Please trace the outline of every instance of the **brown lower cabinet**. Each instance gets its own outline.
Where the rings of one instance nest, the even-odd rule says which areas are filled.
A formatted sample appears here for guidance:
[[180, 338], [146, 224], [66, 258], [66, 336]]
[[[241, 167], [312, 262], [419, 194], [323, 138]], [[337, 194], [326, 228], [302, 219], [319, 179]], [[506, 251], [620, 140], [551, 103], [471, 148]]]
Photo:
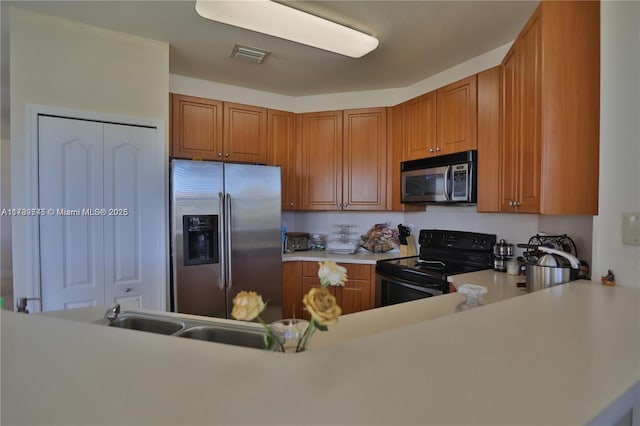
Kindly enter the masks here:
[[[330, 291], [335, 295], [343, 315], [374, 308], [375, 304], [375, 265], [367, 264], [338, 263], [347, 268], [348, 281], [344, 287], [330, 287]], [[283, 262], [283, 318], [299, 318], [310, 319], [310, 315], [303, 310], [302, 298], [312, 287], [320, 287], [320, 282], [317, 276], [318, 262], [314, 261], [295, 261], [291, 262]]]

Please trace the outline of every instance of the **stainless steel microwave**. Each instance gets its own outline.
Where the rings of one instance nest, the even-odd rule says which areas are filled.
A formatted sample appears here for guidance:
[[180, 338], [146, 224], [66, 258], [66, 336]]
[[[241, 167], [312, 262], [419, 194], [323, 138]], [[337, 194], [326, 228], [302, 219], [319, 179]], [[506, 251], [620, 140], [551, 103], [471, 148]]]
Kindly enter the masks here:
[[477, 200], [477, 150], [463, 152], [402, 162], [401, 167], [401, 203], [418, 203], [429, 204], [450, 203], [475, 204]]

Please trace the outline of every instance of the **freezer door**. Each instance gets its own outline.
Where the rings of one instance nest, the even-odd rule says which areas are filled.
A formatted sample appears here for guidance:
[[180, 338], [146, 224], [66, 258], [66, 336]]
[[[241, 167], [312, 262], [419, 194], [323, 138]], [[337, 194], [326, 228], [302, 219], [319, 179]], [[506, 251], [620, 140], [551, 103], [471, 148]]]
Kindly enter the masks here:
[[226, 208], [228, 212], [228, 228], [227, 239], [230, 264], [227, 279], [229, 286], [229, 302], [240, 290], [257, 291], [267, 303], [267, 308], [261, 316], [267, 323], [282, 318], [282, 296], [281, 273], [282, 252], [281, 243], [281, 214], [280, 167], [235, 164], [225, 164]]
[[223, 163], [182, 160], [172, 160], [171, 186], [172, 238], [171, 244], [172, 256], [172, 279], [173, 309], [176, 312], [225, 318], [226, 310], [226, 294], [224, 282], [223, 210], [222, 199], [224, 195], [223, 184]]

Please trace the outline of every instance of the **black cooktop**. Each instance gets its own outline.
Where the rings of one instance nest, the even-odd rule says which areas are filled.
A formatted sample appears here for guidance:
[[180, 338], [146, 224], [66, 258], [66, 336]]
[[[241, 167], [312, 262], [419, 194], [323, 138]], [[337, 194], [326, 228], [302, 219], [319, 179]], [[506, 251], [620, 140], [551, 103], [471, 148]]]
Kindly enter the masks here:
[[446, 283], [446, 276], [493, 268], [493, 260], [492, 251], [497, 237], [492, 234], [484, 234], [460, 231], [450, 231], [429, 229], [419, 231], [420, 255], [416, 256], [383, 260], [377, 262], [376, 271], [389, 276], [423, 285], [438, 284]]
[[436, 260], [421, 260], [419, 256], [415, 256], [403, 258], [388, 259], [377, 262], [376, 271], [391, 274], [396, 277], [411, 280], [435, 280], [439, 281], [446, 280], [446, 276], [486, 269], [490, 269], [491, 265], [484, 267], [476, 265], [447, 261], [449, 262], [444, 262]]

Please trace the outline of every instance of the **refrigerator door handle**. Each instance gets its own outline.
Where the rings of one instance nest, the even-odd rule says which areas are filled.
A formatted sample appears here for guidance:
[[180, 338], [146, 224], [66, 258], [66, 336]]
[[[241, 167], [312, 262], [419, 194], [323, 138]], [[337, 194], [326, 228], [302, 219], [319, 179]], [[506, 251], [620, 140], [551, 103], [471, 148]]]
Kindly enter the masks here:
[[230, 290], [232, 286], [232, 270], [231, 265], [232, 243], [232, 217], [231, 194], [227, 192], [226, 197], [226, 204], [225, 202], [226, 212], [225, 216], [226, 218], [226, 230], [227, 234], [226, 249], [226, 259], [227, 281], [227, 289]]
[[[224, 241], [225, 237], [220, 230], [217, 243], [219, 244], [221, 256], [220, 269], [220, 279], [219, 281], [221, 289], [224, 289], [225, 285], [227, 255], [224, 249], [225, 246]], [[221, 230], [225, 229], [224, 224], [225, 200], [223, 192], [219, 192], [219, 206], [218, 225], [218, 229]]]

